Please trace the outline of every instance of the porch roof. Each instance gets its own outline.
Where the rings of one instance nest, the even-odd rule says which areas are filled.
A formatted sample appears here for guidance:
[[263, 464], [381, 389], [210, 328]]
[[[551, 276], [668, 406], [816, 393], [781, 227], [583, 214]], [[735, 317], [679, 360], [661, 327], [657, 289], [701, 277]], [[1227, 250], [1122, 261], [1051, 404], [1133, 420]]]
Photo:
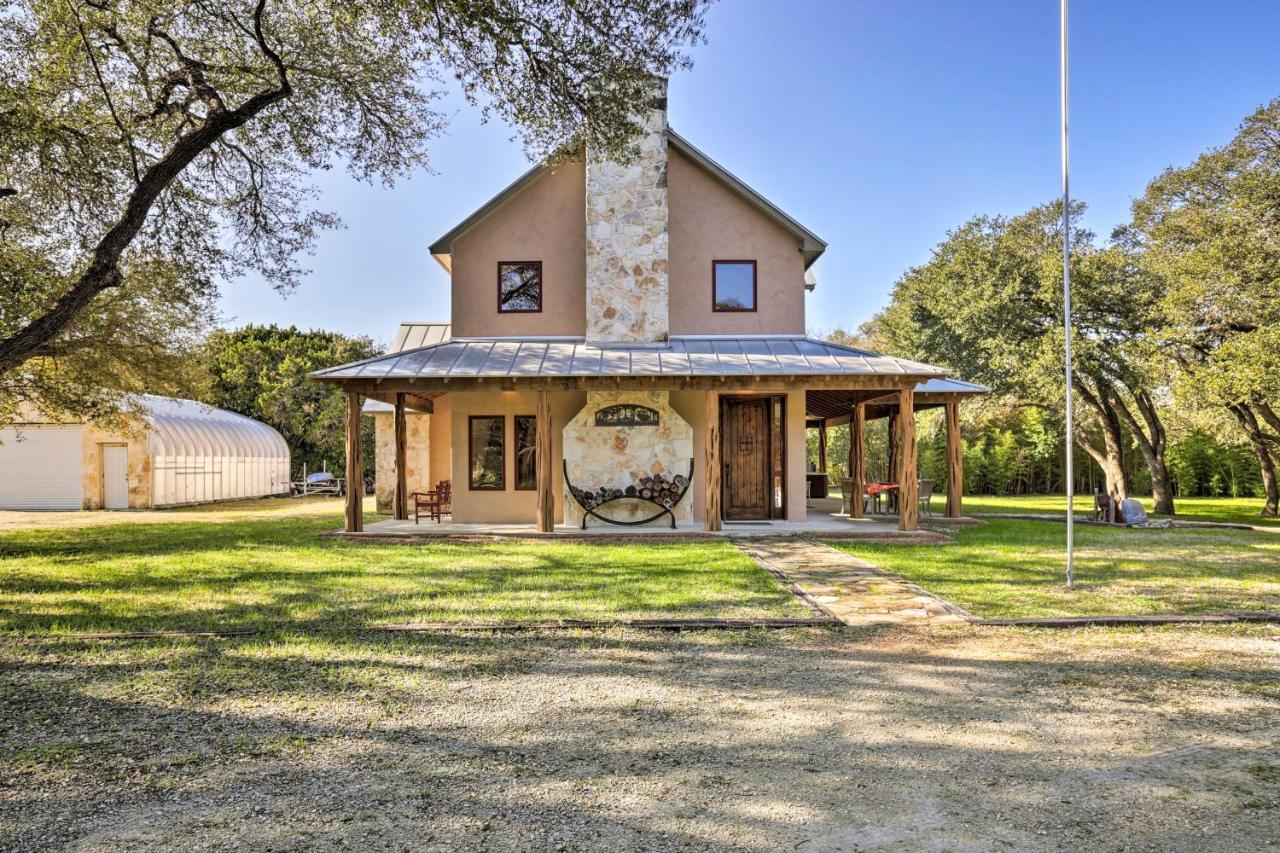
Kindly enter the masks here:
[[341, 384], [352, 380], [559, 379], [602, 377], [750, 377], [868, 377], [941, 379], [950, 372], [945, 368], [800, 336], [771, 335], [767, 336], [681, 336], [660, 344], [600, 344], [572, 338], [459, 338], [324, 369], [310, 374], [314, 380]]

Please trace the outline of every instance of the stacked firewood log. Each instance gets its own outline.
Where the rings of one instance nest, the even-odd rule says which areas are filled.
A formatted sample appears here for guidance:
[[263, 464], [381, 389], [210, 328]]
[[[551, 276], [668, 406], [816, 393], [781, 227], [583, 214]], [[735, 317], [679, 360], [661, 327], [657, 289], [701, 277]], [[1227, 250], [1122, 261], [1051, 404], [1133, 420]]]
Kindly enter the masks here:
[[681, 474], [670, 478], [662, 473], [640, 478], [637, 482], [623, 488], [603, 487], [593, 490], [584, 489], [571, 485], [571, 492], [576, 500], [587, 509], [592, 509], [606, 502], [622, 498], [638, 498], [653, 502], [667, 508], [674, 506], [688, 486], [688, 478]]

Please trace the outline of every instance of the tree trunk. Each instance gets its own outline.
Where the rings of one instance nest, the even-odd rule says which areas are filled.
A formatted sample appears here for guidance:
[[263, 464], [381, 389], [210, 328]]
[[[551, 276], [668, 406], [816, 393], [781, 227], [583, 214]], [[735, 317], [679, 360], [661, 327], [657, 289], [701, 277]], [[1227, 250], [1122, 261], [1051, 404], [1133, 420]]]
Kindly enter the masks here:
[[1136, 406], [1142, 417], [1142, 422], [1138, 421], [1120, 394], [1116, 393], [1116, 389], [1106, 386], [1100, 386], [1104, 393], [1104, 397], [1118, 414], [1132, 433], [1147, 466], [1152, 482], [1154, 509], [1155, 513], [1171, 515], [1175, 512], [1171, 483], [1165, 458], [1167, 440], [1165, 431], [1154, 404], [1145, 390], [1132, 394]]
[[1123, 499], [1128, 497], [1132, 489], [1123, 454], [1123, 435], [1119, 416], [1112, 405], [1099, 393], [1077, 378], [1075, 386], [1081, 398], [1094, 416], [1103, 439], [1103, 447], [1099, 449], [1078, 438], [1078, 443], [1098, 464], [1104, 474], [1107, 494]]
[[1262, 430], [1252, 409], [1246, 404], [1235, 404], [1227, 407], [1237, 419], [1250, 441], [1260, 466], [1265, 495], [1264, 507], [1260, 513], [1260, 517], [1275, 518], [1280, 510], [1280, 486], [1277, 482], [1276, 464]]

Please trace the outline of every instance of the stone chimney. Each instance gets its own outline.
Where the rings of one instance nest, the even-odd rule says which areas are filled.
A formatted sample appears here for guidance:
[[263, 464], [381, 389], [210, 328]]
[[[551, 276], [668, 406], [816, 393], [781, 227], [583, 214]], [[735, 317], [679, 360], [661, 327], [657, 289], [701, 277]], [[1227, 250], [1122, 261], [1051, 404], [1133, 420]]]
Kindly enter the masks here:
[[588, 150], [586, 169], [586, 338], [591, 343], [648, 343], [668, 340], [668, 230], [666, 81], [661, 79], [641, 121], [643, 127], [637, 159], [626, 165], [597, 158]]

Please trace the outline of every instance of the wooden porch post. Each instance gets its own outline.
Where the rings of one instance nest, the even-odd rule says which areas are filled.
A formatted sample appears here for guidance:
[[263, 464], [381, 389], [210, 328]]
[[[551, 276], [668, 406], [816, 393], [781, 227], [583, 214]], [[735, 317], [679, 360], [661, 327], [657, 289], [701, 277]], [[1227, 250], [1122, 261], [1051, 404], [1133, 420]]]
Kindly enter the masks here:
[[394, 425], [395, 459], [395, 486], [393, 498], [393, 517], [397, 520], [407, 520], [408, 511], [407, 470], [407, 424], [405, 408], [405, 393], [397, 392], [395, 396]]
[[885, 481], [891, 483], [898, 481], [898, 465], [900, 452], [899, 429], [900, 418], [898, 412], [890, 412], [887, 418], [888, 439], [887, 444], [888, 449]]
[[548, 391], [539, 391], [537, 396], [535, 461], [536, 469], [536, 523], [538, 532], [549, 533], [554, 531], [554, 505], [552, 463], [552, 425], [550, 395]]
[[347, 396], [345, 458], [346, 484], [345, 532], [361, 532], [363, 528], [363, 502], [364, 492], [363, 459], [361, 441], [361, 396], [358, 392], [348, 391]]
[[704, 442], [704, 528], [708, 532], [722, 530], [721, 507], [720, 413], [719, 408], [719, 393], [715, 391], [706, 391]]
[[914, 404], [914, 387], [898, 389], [898, 435], [901, 452], [901, 465], [899, 474], [898, 529], [904, 531], [915, 531], [918, 527], [918, 504], [917, 455]]
[[963, 464], [959, 417], [959, 401], [951, 400], [945, 404], [946, 439], [948, 472], [947, 483], [947, 498], [945, 516], [951, 518], [958, 518], [962, 516]]
[[827, 431], [826, 418], [820, 420], [818, 427], [818, 471], [821, 473], [827, 473]]
[[864, 517], [862, 496], [865, 488], [865, 403], [855, 403], [851, 409], [849, 450], [848, 463], [852, 494], [849, 496], [850, 518]]

